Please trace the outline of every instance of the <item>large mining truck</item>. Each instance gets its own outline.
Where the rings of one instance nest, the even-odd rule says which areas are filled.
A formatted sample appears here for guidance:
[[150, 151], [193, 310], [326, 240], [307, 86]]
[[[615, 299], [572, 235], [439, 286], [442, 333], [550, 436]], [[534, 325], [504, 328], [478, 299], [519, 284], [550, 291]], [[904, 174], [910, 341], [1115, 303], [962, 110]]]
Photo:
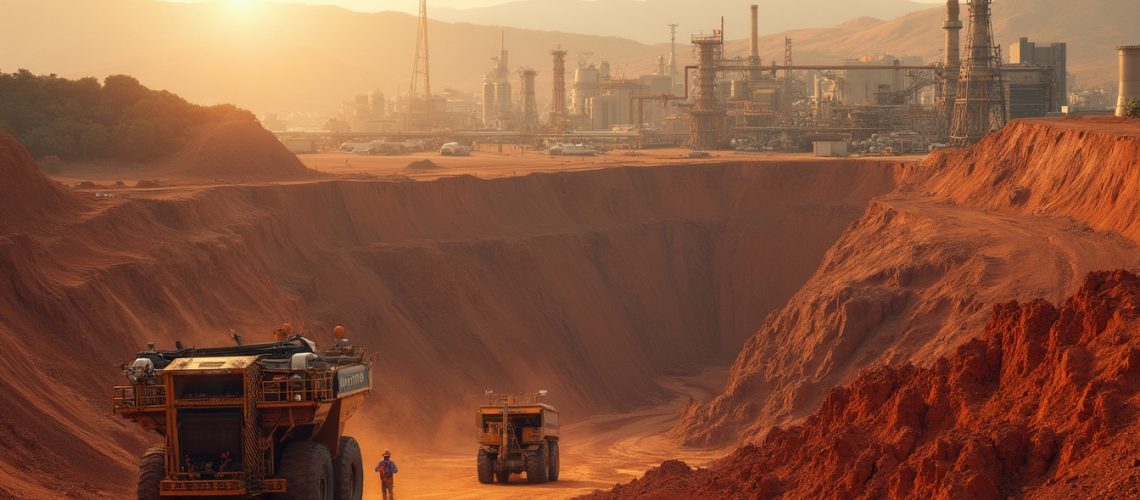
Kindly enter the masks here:
[[539, 483], [559, 480], [559, 428], [558, 411], [551, 405], [541, 402], [548, 392], [544, 390], [532, 395], [502, 394], [487, 391], [477, 413], [479, 449], [477, 455], [477, 475], [480, 483], [487, 484], [494, 482], [507, 483], [512, 473], [525, 473], [528, 483]]
[[346, 423], [371, 391], [370, 365], [363, 350], [352, 347], [344, 337], [343, 328], [333, 330], [338, 340], [332, 348], [320, 351], [314, 343], [286, 326], [277, 330], [276, 342], [211, 348], [182, 348], [166, 351], [156, 350], [153, 343], [122, 369], [131, 384], [116, 387], [113, 399], [115, 413], [165, 437], [163, 444], [147, 450], [140, 461], [137, 494], [139, 500], [181, 497], [267, 498], [293, 500], [361, 500], [363, 491], [363, 472], [360, 446], [354, 438], [342, 434]]

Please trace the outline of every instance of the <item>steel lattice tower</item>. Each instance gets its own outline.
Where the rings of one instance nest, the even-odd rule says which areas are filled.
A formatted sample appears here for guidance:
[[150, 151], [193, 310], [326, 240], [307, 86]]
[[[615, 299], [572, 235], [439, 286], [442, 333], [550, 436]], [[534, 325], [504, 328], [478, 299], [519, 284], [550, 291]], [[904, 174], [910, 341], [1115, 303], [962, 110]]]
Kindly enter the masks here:
[[[407, 106], [406, 127], [410, 129], [415, 125], [422, 123], [430, 125], [431, 119], [431, 95], [428, 35], [427, 0], [420, 0], [419, 18], [415, 57], [413, 65], [412, 75]], [[419, 96], [419, 90], [423, 91], [423, 97]], [[421, 90], [420, 84], [421, 77], [423, 85]]]
[[962, 146], [978, 142], [984, 135], [1005, 125], [1006, 117], [1004, 90], [1002, 82], [1000, 48], [994, 44], [991, 16], [991, 0], [969, 0], [971, 20], [967, 50], [968, 55], [963, 65], [955, 102], [950, 138], [951, 145]]
[[566, 105], [565, 64], [565, 58], [568, 52], [560, 47], [551, 52], [553, 59], [553, 88], [552, 111], [550, 117], [550, 130], [554, 133], [566, 133], [568, 126], [568, 121]]

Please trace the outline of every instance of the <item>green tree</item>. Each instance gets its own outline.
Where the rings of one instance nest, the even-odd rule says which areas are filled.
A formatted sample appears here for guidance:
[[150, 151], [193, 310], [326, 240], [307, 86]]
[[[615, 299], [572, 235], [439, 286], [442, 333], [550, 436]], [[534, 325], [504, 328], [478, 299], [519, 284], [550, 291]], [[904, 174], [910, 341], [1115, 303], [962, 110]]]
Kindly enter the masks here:
[[1140, 100], [1136, 99], [1132, 99], [1127, 101], [1124, 107], [1123, 114], [1126, 117], [1136, 119], [1140, 119]]
[[0, 72], [0, 128], [15, 136], [39, 159], [49, 155], [68, 160], [92, 160], [151, 161], [176, 152], [186, 144], [192, 134], [206, 125], [238, 120], [256, 122], [256, 117], [248, 111], [229, 105], [207, 107], [194, 105], [172, 92], [149, 90], [133, 77], [122, 75], [109, 76], [101, 83], [95, 78], [69, 80], [53, 75], [37, 75], [22, 69], [15, 73], [7, 74]]

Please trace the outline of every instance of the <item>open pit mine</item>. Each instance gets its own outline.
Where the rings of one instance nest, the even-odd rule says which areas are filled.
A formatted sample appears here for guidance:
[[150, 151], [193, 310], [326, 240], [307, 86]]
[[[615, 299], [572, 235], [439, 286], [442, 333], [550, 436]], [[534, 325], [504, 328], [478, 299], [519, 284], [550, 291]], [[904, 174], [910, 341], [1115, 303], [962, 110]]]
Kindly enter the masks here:
[[[31, 66], [0, 79], [0, 499], [237, 498], [300, 500], [465, 499], [975, 499], [1140, 498], [1140, 48], [1129, 44], [1140, 10], [1136, 2], [1042, 0], [878, 2], [895, 20], [856, 19], [837, 27], [766, 33], [792, 2], [727, 7], [735, 15], [661, 25], [660, 43], [438, 21], [421, 0], [406, 13], [349, 11], [367, 2], [161, 1], [49, 2], [14, 0], [0, 12], [0, 67]], [[448, 20], [497, 15], [509, 26], [536, 8], [574, 10], [577, 1], [527, 0], [496, 6], [473, 0], [442, 11]], [[612, 2], [616, 13], [666, 9], [665, 2]], [[863, 3], [810, 0], [803, 9], [855, 8]]]

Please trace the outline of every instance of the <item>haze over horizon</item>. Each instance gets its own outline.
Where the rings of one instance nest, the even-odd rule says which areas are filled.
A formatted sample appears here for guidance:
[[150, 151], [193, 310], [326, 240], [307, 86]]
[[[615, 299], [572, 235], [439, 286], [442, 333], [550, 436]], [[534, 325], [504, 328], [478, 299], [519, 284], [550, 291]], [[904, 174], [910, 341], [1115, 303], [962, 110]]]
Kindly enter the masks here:
[[[299, 5], [294, 2], [335, 2], [331, 0], [224, 0], [214, 5], [153, 0], [53, 1], [6, 0], [8, 16], [0, 17], [0, 70], [22, 69], [74, 78], [130, 74], [151, 88], [166, 89], [201, 104], [232, 103], [260, 113], [331, 112], [354, 95], [379, 90], [391, 98], [407, 90], [415, 35], [415, 16], [400, 12], [362, 13], [339, 8]], [[656, 57], [668, 55], [667, 43], [647, 44], [628, 38], [577, 34], [537, 28], [523, 29], [433, 19], [430, 27], [433, 89], [476, 93], [505, 32], [513, 68], [524, 66], [538, 69], [539, 107], [549, 102], [549, 49], [560, 45], [571, 52], [569, 62], [609, 60], [618, 75], [633, 77], [654, 72]], [[1111, 85], [1115, 76], [1115, 46], [1128, 42], [1130, 12], [1140, 13], [1140, 4], [1119, 6], [1117, 0], [1098, 0], [1080, 5], [1053, 0], [1029, 4], [1022, 0], [1007, 0], [995, 4], [995, 34], [1003, 46], [1025, 35], [1038, 42], [1068, 41], [1070, 48], [1070, 70], [1082, 85]], [[915, 56], [929, 63], [941, 58], [943, 9], [933, 6], [882, 21], [851, 15], [823, 28], [800, 27], [761, 36], [761, 57], [766, 62], [782, 57], [784, 35], [794, 38], [796, 62], [831, 63], [867, 55]], [[694, 18], [678, 30], [680, 64], [692, 57], [686, 40], [689, 34], [713, 29], [723, 13], [728, 21], [747, 22], [747, 2], [731, 2], [734, 7], [706, 7], [706, 21]], [[747, 30], [729, 27], [727, 54], [734, 56], [747, 53]], [[1090, 33], [1069, 20], [1101, 11], [1122, 13], [1094, 18], [1100, 29]], [[499, 0], [453, 0], [451, 4], [482, 5]], [[524, 0], [518, 4], [578, 2], [574, 0]], [[667, 33], [666, 25], [644, 22], [647, 30]], [[622, 6], [644, 3], [621, 0], [596, 0]], [[801, 0], [801, 4], [835, 4], [834, 0]], [[334, 0], [343, 7], [356, 0]], [[761, 26], [772, 26], [762, 15]]]
[[[710, 0], [702, 3], [689, 0], [428, 0], [429, 15], [433, 20], [605, 36], [617, 36], [645, 43], [663, 43], [669, 40], [667, 24], [678, 23], [687, 31], [712, 30], [724, 15], [727, 33], [743, 33], [748, 27], [748, 16], [729, 13], [751, 3], [760, 5], [762, 13], [761, 33], [768, 34], [795, 29], [828, 27], [855, 17], [872, 17], [885, 20], [928, 7], [945, 0], [865, 0], [858, 2], [839, 0], [810, 0], [795, 2], [788, 0], [754, 0], [748, 3], [731, 0]], [[181, 3], [218, 3], [247, 8], [261, 4], [277, 3], [334, 6], [361, 13], [399, 12], [418, 14], [419, 0], [160, 0]], [[629, 23], [629, 19], [639, 19], [637, 23]]]

